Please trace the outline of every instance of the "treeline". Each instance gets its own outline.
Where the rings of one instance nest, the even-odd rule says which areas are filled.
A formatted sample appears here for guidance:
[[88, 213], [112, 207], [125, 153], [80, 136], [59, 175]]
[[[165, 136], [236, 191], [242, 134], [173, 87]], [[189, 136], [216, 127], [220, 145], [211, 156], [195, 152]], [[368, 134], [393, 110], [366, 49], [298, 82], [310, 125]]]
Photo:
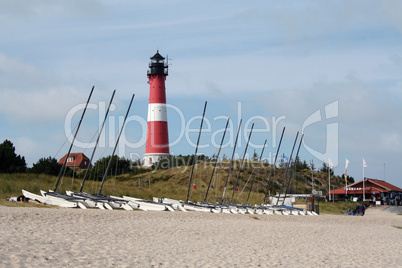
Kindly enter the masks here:
[[16, 154], [15, 152], [15, 148], [11, 141], [7, 140], [6, 140], [1, 144], [0, 145], [0, 173], [23, 173], [27, 170], [25, 158], [22, 156]]
[[[164, 170], [175, 167], [182, 166], [189, 166], [193, 165], [194, 159], [194, 155], [177, 155], [179, 156], [169, 155], [171, 156], [167, 157], [161, 159], [157, 162], [152, 165], [152, 169], [155, 170]], [[216, 159], [215, 157], [209, 158], [208, 156], [202, 155], [197, 155], [197, 163], [202, 162], [206, 162], [215, 161]]]
[[[49, 156], [49, 157], [40, 158], [36, 163], [34, 163], [32, 168], [27, 168], [26, 162], [24, 157], [16, 154], [14, 145], [11, 141], [7, 140], [0, 144], [0, 173], [22, 173], [45, 174], [56, 176], [58, 176], [62, 166], [57, 159]], [[109, 170], [108, 175], [119, 175], [128, 173], [137, 174], [147, 172], [150, 170], [142, 168], [139, 161], [133, 162], [124, 158], [124, 157], [113, 156]], [[107, 156], [98, 160], [92, 165], [89, 168], [89, 172], [87, 175], [87, 179], [91, 180], [91, 179], [95, 180], [102, 179], [111, 156]], [[86, 171], [73, 168], [67, 167], [66, 168], [63, 176], [72, 177], [83, 177]]]

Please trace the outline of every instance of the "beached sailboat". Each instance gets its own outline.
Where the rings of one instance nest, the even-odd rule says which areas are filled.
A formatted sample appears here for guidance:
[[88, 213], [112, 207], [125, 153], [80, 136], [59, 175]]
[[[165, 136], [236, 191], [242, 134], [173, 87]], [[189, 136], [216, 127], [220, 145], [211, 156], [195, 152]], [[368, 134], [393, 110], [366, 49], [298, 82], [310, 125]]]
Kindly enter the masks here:
[[89, 199], [95, 202], [103, 204], [107, 209], [122, 208], [126, 210], [131, 210], [138, 207], [133, 207], [129, 205], [127, 201], [109, 197], [102, 195], [102, 189], [105, 181], [114, 155], [116, 150], [127, 118], [133, 101], [136, 94], [133, 94], [129, 105], [126, 114], [115, 145], [104, 174], [99, 190], [97, 194], [90, 194], [83, 192], [77, 192], [73, 193], [69, 192], [71, 196], [84, 198]]
[[35, 194], [30, 192], [23, 189], [22, 190], [22, 194], [27, 198], [40, 201], [42, 203], [48, 204], [49, 205], [53, 205], [61, 207], [70, 208], [75, 208], [79, 207], [78, 202], [73, 202], [65, 200], [60, 199], [56, 199]]
[[75, 140], [79, 130], [84, 116], [95, 86], [92, 87], [92, 88], [84, 109], [79, 122], [72, 141], [64, 162], [58, 176], [55, 186], [54, 190], [49, 192], [41, 191], [41, 195], [37, 195], [29, 192], [25, 190], [22, 190], [23, 194], [25, 197], [37, 199], [43, 203], [55, 205], [63, 207], [75, 207], [86, 208], [88, 204], [84, 204], [84, 199], [77, 199], [67, 198], [67, 196], [56, 192], [59, 184], [60, 180], [64, 173], [66, 168], [66, 163], [69, 156]]
[[[105, 208], [104, 202], [96, 202], [90, 199], [85, 197], [73, 196], [72, 197], [71, 192], [67, 192], [67, 194], [63, 194], [55, 191], [50, 191], [46, 192], [41, 190], [41, 194], [46, 197], [53, 198], [63, 199], [67, 201], [71, 201], [74, 200], [79, 203], [81, 207], [85, 206], [86, 207], [105, 209]], [[90, 167], [92, 162], [95, 151], [99, 142], [100, 136], [101, 134], [109, 112], [116, 90], [114, 90], [107, 110], [103, 121], [102, 126], [99, 131], [98, 136], [94, 150], [90, 160], [90, 163], [87, 169], [81, 185], [81, 190], [83, 186]], [[65, 161], [61, 170], [65, 169], [65, 165], [66, 161]], [[69, 153], [70, 151], [72, 146], [75, 139], [74, 139], [70, 147]], [[83, 115], [85, 112], [86, 107], [85, 107]], [[87, 103], [88, 105], [89, 100], [89, 98]], [[76, 134], [78, 132], [78, 128], [77, 130]], [[107, 206], [106, 206], [107, 209], [109, 207]], [[59, 175], [60, 175], [62, 171], [61, 171]]]

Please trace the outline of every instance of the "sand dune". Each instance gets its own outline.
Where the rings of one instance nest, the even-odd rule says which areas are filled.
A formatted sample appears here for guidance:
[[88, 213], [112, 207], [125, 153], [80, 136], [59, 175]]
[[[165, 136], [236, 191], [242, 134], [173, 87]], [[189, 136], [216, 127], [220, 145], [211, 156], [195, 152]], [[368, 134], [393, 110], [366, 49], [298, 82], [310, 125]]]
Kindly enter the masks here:
[[402, 216], [383, 211], [381, 207], [369, 209], [364, 217], [357, 216], [327, 215], [314, 216], [245, 215], [172, 212], [112, 211], [69, 209], [0, 207], [0, 267], [7, 267], [310, 267], [314, 266], [327, 267], [348, 267], [379, 266], [402, 267], [402, 230], [393, 226], [402, 226]]

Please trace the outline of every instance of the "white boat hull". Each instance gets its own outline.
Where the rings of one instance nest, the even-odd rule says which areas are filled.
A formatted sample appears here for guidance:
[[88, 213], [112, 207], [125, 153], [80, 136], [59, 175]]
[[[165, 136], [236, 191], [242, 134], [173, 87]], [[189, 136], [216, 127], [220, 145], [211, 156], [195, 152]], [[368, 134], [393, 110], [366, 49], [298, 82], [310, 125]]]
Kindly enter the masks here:
[[166, 204], [151, 202], [149, 202], [145, 200], [131, 197], [127, 196], [123, 196], [123, 200], [125, 200], [140, 206], [138, 208], [142, 210], [149, 211], [147, 210], [160, 211], [174, 211], [174, 210], [170, 205]]
[[31, 199], [41, 201], [39, 202], [44, 203], [50, 205], [54, 205], [62, 207], [70, 208], [74, 208], [79, 206], [78, 205], [77, 202], [72, 202], [64, 200], [47, 197], [42, 196], [40, 195], [34, 194], [25, 190], [22, 190], [22, 194], [26, 197]]

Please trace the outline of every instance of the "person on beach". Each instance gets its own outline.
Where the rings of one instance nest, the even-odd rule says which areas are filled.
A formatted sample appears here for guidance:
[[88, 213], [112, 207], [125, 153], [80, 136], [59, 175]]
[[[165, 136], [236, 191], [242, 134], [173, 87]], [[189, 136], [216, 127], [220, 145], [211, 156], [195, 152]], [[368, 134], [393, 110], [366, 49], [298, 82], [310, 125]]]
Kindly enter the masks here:
[[26, 197], [22, 195], [17, 197], [9, 196], [10, 197], [6, 199], [9, 201], [20, 202], [22, 203], [23, 202], [28, 202], [29, 200], [29, 198], [24, 198]]
[[365, 208], [363, 204], [359, 205], [356, 207], [356, 215], [364, 216], [365, 212]]
[[355, 214], [349, 207], [347, 211], [348, 212], [342, 212], [346, 215], [355, 215]]
[[7, 198], [8, 201], [19, 202], [23, 203], [24, 202], [44, 204], [42, 203], [41, 202], [37, 200], [33, 200], [22, 195], [17, 197], [9, 196], [9, 198]]

